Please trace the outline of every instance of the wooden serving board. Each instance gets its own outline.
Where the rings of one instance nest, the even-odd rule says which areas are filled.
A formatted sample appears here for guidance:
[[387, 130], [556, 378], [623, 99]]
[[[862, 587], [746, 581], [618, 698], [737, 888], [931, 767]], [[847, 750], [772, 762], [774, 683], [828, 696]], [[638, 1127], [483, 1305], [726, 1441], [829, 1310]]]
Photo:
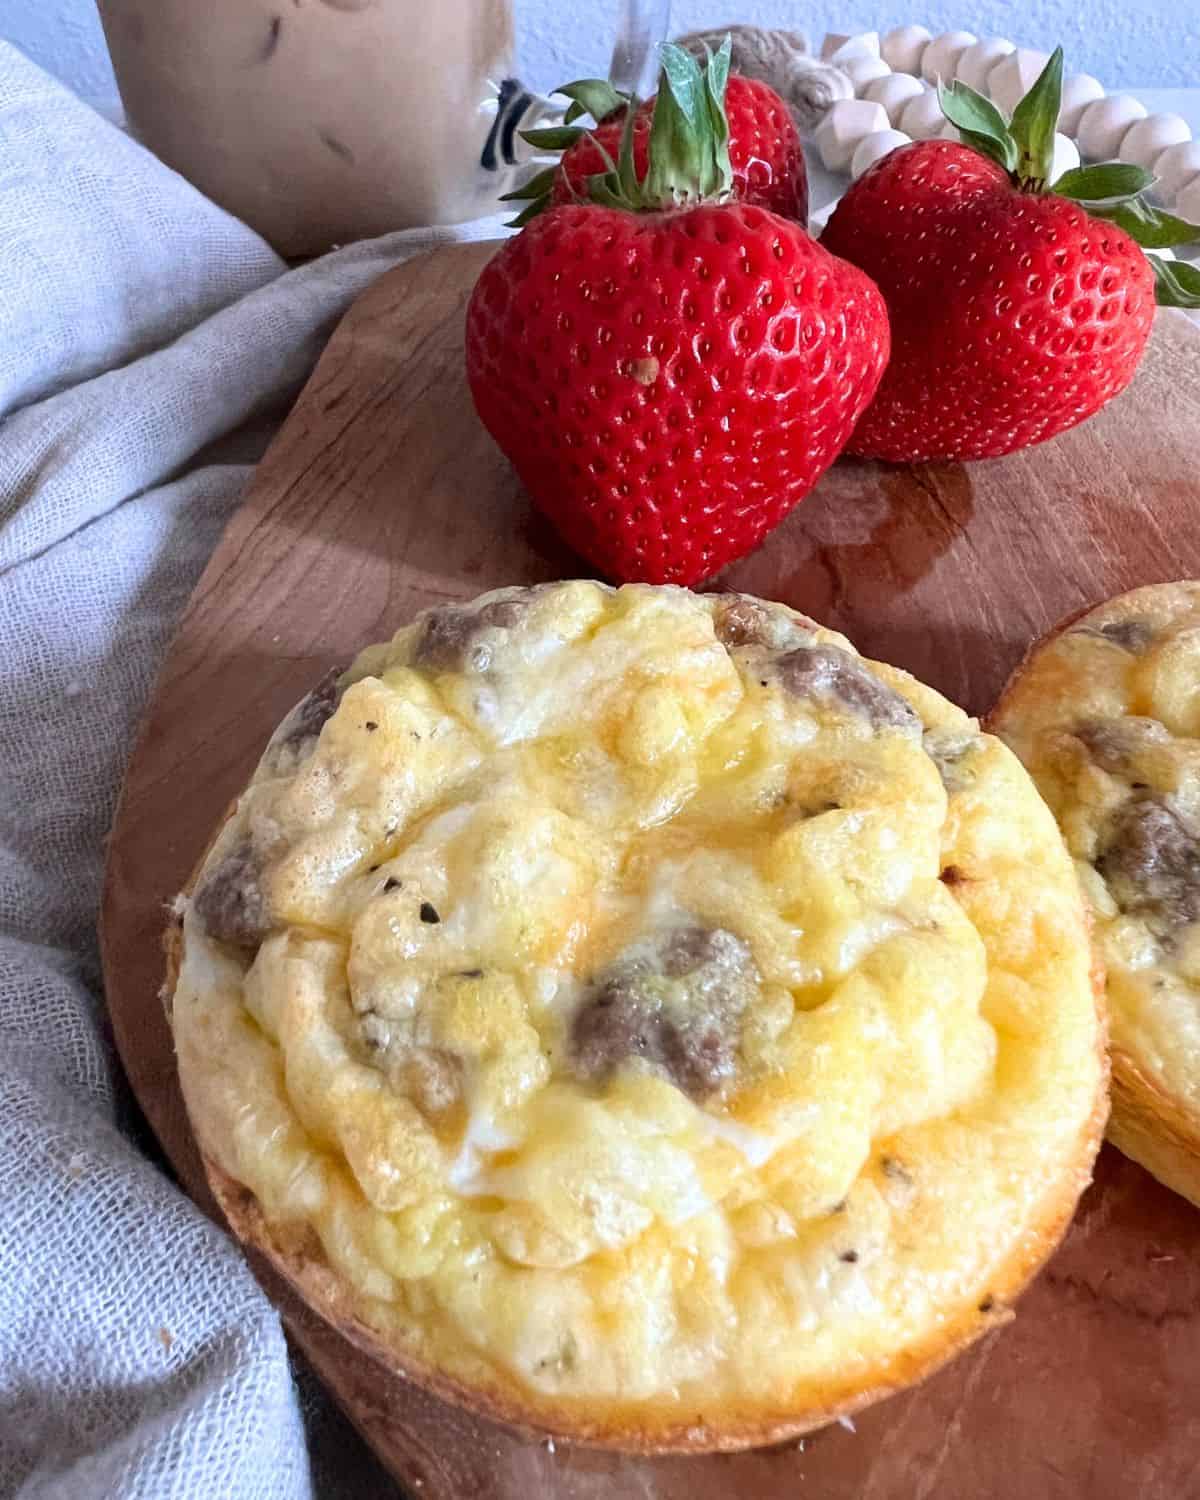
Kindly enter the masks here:
[[[272, 726], [327, 668], [391, 633], [421, 607], [502, 585], [587, 572], [530, 510], [512, 474], [476, 421], [464, 384], [460, 341], [465, 300], [489, 246], [448, 247], [387, 274], [351, 308], [267, 457], [190, 602], [129, 767], [111, 844], [103, 911], [103, 954], [114, 1031], [134, 1089], [187, 1189], [213, 1212], [178, 1093], [171, 1041], [158, 998], [164, 904], [183, 884], [214, 826], [251, 771]], [[535, 1442], [451, 1408], [381, 1370], [299, 1305], [263, 1266], [256, 1266], [298, 1345], [392, 1472], [424, 1500], [572, 1500], [632, 1496], [645, 1500], [756, 1500], [803, 1493], [825, 1500], [1046, 1499], [1170, 1500], [1200, 1491], [1200, 1214], [1108, 1147], [1066, 1243], [1020, 1304], [1017, 1318], [922, 1386], [860, 1415], [855, 1433], [836, 1426], [781, 1448], [722, 1458], [640, 1460]], [[1043, 447], [996, 463], [891, 469], [844, 460], [755, 556], [727, 572], [722, 584], [784, 600], [848, 633], [864, 651], [906, 667], [974, 712], [986, 711], [1029, 642], [1070, 611], [1130, 586], [1200, 573], [1200, 333], [1179, 315], [1163, 314], [1134, 387], [1089, 424]]]

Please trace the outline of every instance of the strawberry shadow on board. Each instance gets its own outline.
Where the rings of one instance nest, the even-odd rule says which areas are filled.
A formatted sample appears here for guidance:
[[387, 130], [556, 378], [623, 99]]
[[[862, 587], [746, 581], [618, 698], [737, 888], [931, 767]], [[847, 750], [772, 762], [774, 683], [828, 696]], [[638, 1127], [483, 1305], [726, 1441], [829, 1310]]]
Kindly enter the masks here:
[[973, 684], [946, 667], [956, 658], [955, 644], [941, 638], [936, 613], [925, 610], [919, 620], [903, 601], [917, 591], [968, 526], [975, 512], [975, 493], [969, 469], [955, 463], [897, 468], [843, 457], [760, 548], [725, 570], [707, 587], [748, 592], [778, 599], [849, 636], [860, 650], [915, 673], [961, 703]]

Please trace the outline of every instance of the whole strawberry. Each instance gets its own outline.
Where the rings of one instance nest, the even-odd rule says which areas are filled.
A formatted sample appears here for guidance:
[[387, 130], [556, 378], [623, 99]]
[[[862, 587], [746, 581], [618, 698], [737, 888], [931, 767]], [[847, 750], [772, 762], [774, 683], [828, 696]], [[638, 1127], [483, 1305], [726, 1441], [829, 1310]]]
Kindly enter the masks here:
[[[808, 211], [807, 175], [800, 138], [788, 108], [778, 94], [765, 83], [735, 75], [728, 79], [724, 102], [728, 128], [728, 147], [734, 198], [806, 224]], [[609, 169], [619, 156], [628, 100], [602, 81], [586, 80], [561, 89], [579, 108], [593, 114], [599, 123], [590, 131], [574, 126], [525, 133], [526, 140], [545, 149], [565, 149], [557, 169], [541, 181], [546, 193], [537, 195], [538, 206], [586, 200], [588, 179]], [[647, 101], [636, 109], [633, 140], [634, 167], [639, 183], [645, 179], [654, 100]]]
[[[1062, 54], [1059, 50], [1008, 123], [993, 104], [959, 83], [942, 92], [943, 108], [968, 145], [930, 140], [899, 149], [877, 162], [842, 198], [821, 239], [826, 248], [867, 270], [887, 299], [892, 335], [892, 358], [878, 393], [849, 442], [849, 452], [892, 461], [996, 458], [1050, 438], [1089, 417], [1130, 383], [1154, 320], [1156, 270], [1133, 237], [1159, 246], [1189, 238], [1196, 232], [1143, 203], [1138, 195], [1153, 179], [1140, 168], [1114, 163], [1068, 172], [1050, 188], [1047, 181], [1061, 94]], [[1160, 300], [1189, 300], [1178, 268], [1160, 272]]]
[[481, 275], [467, 310], [466, 369], [479, 416], [518, 471], [533, 500], [574, 548], [612, 579], [694, 584], [754, 547], [809, 490], [837, 455], [878, 385], [889, 347], [883, 300], [864, 274], [820, 248], [795, 221], [729, 199], [732, 181], [722, 107], [728, 50], [713, 56], [705, 73], [680, 49], [666, 49], [643, 182], [633, 170], [633, 119], [627, 119], [615, 169], [588, 183], [590, 202], [551, 207], [502, 248]]

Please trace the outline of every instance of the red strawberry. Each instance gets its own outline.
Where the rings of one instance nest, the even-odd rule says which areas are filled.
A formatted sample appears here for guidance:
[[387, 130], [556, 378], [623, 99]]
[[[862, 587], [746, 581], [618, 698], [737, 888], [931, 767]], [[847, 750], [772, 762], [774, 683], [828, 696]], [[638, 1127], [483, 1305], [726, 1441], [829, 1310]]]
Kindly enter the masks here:
[[[729, 78], [724, 101], [729, 127], [729, 156], [733, 174], [733, 194], [736, 199], [806, 223], [808, 211], [807, 175], [800, 139], [787, 105], [767, 84], [735, 75]], [[619, 155], [625, 112], [621, 107], [590, 131], [580, 135], [564, 153], [554, 179], [549, 201], [559, 205], [587, 197], [587, 179], [604, 171]], [[639, 106], [634, 127], [634, 165], [639, 183], [645, 178], [648, 162], [648, 147], [654, 100]]]
[[[466, 368], [479, 416], [515, 466], [536, 504], [579, 552], [614, 579], [693, 584], [754, 547], [809, 490], [836, 456], [877, 387], [889, 350], [883, 301], [867, 276], [824, 251], [794, 222], [748, 204], [700, 201], [663, 209], [687, 194], [687, 182], [712, 182], [718, 199], [727, 196], [732, 171], [720, 156], [721, 52], [703, 76], [688, 58], [705, 109], [685, 114], [673, 83], [660, 88], [646, 184], [633, 180], [632, 129], [625, 134], [618, 171], [589, 189], [629, 207], [571, 204], [547, 210], [504, 246], [482, 273], [467, 310]], [[673, 170], [654, 160], [663, 134], [675, 142]], [[647, 201], [647, 185], [658, 182], [663, 197]]]
[[1123, 225], [1163, 245], [1171, 227], [1135, 195], [1151, 181], [1142, 169], [1114, 164], [1067, 173], [1050, 192], [1046, 186], [1061, 84], [1061, 51], [1007, 123], [994, 105], [959, 84], [942, 94], [946, 112], [972, 146], [925, 140], [884, 157], [848, 190], [828, 224], [821, 243], [871, 274], [887, 300], [892, 332], [892, 359], [877, 395], [847, 446], [853, 453], [895, 461], [992, 458], [1045, 440], [1086, 419], [1129, 384], [1149, 336], [1155, 304], [1155, 270]]

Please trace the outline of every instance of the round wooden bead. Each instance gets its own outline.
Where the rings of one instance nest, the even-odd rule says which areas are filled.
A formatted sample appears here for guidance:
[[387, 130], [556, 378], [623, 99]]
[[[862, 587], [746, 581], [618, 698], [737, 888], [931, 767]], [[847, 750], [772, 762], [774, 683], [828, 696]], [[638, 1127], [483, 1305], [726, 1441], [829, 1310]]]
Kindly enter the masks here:
[[1072, 170], [1080, 165], [1080, 153], [1074, 141], [1061, 132], [1055, 134], [1051, 167], [1048, 180], [1052, 185], [1067, 171]]
[[1115, 95], [1095, 102], [1085, 108], [1075, 135], [1082, 155], [1086, 160], [1101, 161], [1115, 159], [1119, 154], [1124, 137], [1135, 123], [1147, 115], [1146, 107], [1129, 95]]
[[910, 100], [900, 113], [897, 127], [915, 140], [926, 140], [938, 137], [947, 123], [941, 109], [937, 94], [931, 89]]
[[827, 34], [822, 45], [821, 59], [841, 66], [852, 59], [869, 56], [877, 58], [880, 56], [880, 38], [876, 31], [853, 34]]
[[991, 71], [1007, 56], [1016, 50], [1013, 43], [1001, 38], [992, 37], [979, 40], [967, 47], [959, 57], [955, 71], [956, 79], [983, 94], [987, 95], [987, 78]]
[[899, 147], [911, 143], [911, 138], [903, 132], [892, 128], [874, 133], [861, 141], [854, 152], [851, 162], [851, 176], [856, 179], [863, 175], [873, 164]]
[[882, 37], [881, 56], [897, 72], [919, 75], [924, 51], [932, 40], [932, 33], [926, 28], [917, 24], [895, 28]]
[[1188, 141], [1171, 146], [1158, 157], [1150, 168], [1158, 181], [1153, 192], [1165, 202], [1171, 202], [1179, 192], [1200, 175], [1200, 142]]
[[929, 44], [922, 55], [921, 64], [922, 76], [931, 83], [936, 83], [939, 78], [948, 83], [954, 78], [958, 62], [964, 51], [978, 40], [974, 33], [963, 30], [942, 33]]
[[1175, 214], [1190, 224], [1200, 224], [1200, 178], [1195, 178], [1186, 184], [1177, 195], [1174, 207]]
[[882, 104], [888, 114], [889, 119], [893, 125], [908, 101], [927, 91], [922, 81], [909, 74], [888, 74], [887, 78], [877, 78], [862, 91], [862, 98], [871, 100], [871, 104]]
[[837, 64], [850, 80], [856, 94], [862, 95], [869, 84], [891, 76], [892, 71], [887, 63], [878, 57], [864, 56], [854, 58], [846, 62]]
[[869, 83], [863, 91], [863, 98], [879, 104], [883, 107], [893, 125], [897, 123], [899, 115], [909, 100], [925, 92], [924, 86], [920, 80], [908, 74], [892, 72], [886, 77], [878, 78]]
[[992, 100], [1006, 115], [1011, 116], [1016, 106], [1029, 90], [1040, 75], [1049, 59], [1047, 53], [1026, 49], [1017, 49], [997, 63], [988, 76], [988, 91]]
[[1156, 113], [1134, 122], [1121, 141], [1120, 154], [1123, 161], [1142, 166], [1149, 169], [1168, 147], [1189, 142], [1193, 136], [1187, 122], [1177, 113]]
[[830, 171], [842, 172], [848, 169], [855, 148], [864, 137], [889, 128], [888, 118], [882, 106], [865, 100], [850, 99], [834, 102], [815, 132], [814, 140], [824, 166]]
[[1064, 80], [1058, 125], [1059, 130], [1073, 136], [1077, 130], [1083, 111], [1092, 103], [1105, 97], [1104, 87], [1097, 79], [1082, 73], [1069, 76]]

